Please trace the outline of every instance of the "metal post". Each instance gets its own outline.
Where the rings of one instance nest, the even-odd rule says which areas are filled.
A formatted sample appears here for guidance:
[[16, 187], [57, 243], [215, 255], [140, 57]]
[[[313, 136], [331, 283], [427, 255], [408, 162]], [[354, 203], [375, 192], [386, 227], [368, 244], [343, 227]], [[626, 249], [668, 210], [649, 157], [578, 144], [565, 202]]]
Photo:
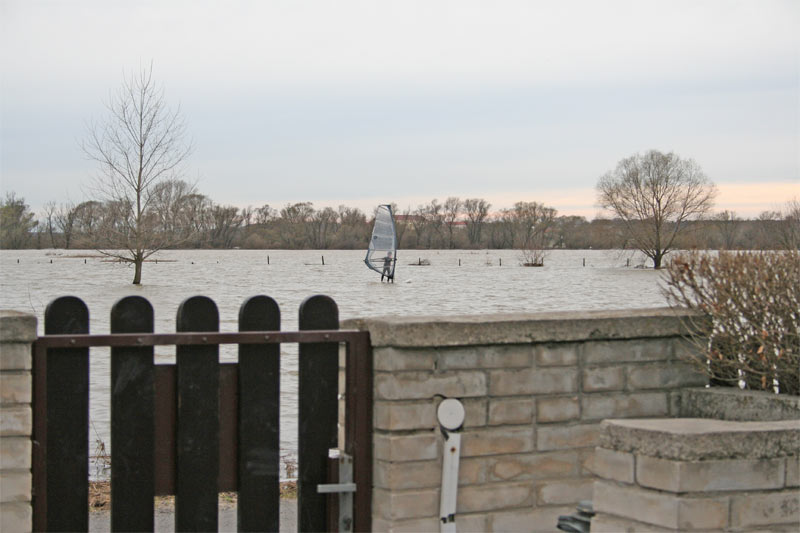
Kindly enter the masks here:
[[463, 426], [465, 411], [461, 402], [456, 399], [445, 399], [439, 406], [437, 413], [441, 431], [445, 438], [443, 459], [442, 482], [440, 504], [440, 532], [445, 533], [456, 533], [455, 517], [457, 501], [458, 473], [461, 443], [461, 430]]

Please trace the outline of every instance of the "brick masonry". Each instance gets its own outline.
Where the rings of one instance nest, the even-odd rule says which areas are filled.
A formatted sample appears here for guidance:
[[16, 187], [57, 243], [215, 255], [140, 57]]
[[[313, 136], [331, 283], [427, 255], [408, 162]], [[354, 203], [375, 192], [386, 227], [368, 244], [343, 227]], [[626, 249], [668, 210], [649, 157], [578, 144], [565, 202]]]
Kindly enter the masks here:
[[36, 320], [33, 316], [12, 311], [0, 311], [0, 530], [7, 532], [30, 531], [32, 527], [31, 488], [31, 452], [32, 412], [31, 408], [32, 382], [31, 369], [32, 365], [31, 344], [36, 335]]
[[[578, 500], [591, 499], [596, 470], [625, 470], [619, 481], [631, 481], [635, 474], [632, 454], [605, 453], [595, 458], [603, 418], [678, 416], [680, 390], [705, 384], [705, 378], [676, 358], [676, 351], [685, 349], [684, 330], [679, 317], [670, 310], [659, 310], [439, 318], [435, 317], [397, 318], [346, 321], [340, 326], [371, 331], [375, 371], [374, 450], [375, 495], [372, 499], [375, 531], [437, 531], [443, 438], [436, 420], [436, 408], [444, 397], [458, 397], [466, 408], [459, 478], [457, 521], [458, 530], [504, 531], [513, 530], [554, 530], [559, 515], [573, 512]], [[681, 511], [686, 517], [696, 510], [691, 502], [682, 502]]]
[[[717, 531], [800, 531], [800, 494], [794, 478], [798, 462], [798, 446], [764, 446], [766, 436], [775, 440], [778, 433], [782, 439], [800, 438], [800, 427], [796, 421], [748, 422], [677, 418], [654, 420], [607, 420], [602, 423], [602, 446], [597, 448], [591, 466], [598, 479], [594, 484], [593, 503], [597, 515], [592, 522], [592, 531], [680, 531], [684, 532]], [[674, 446], [688, 436], [701, 445], [694, 448]], [[729, 453], [721, 455], [716, 447], [724, 447]]]

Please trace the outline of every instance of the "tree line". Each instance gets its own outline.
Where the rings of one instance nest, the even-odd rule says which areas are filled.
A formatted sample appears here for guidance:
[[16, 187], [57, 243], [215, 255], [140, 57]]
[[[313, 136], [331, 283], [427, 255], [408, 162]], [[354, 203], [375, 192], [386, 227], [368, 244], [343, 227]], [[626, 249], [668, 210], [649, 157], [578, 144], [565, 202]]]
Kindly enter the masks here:
[[[179, 110], [167, 106], [161, 88], [153, 81], [152, 66], [127, 76], [106, 105], [108, 112], [103, 121], [90, 124], [81, 147], [85, 155], [98, 164], [99, 173], [94, 184], [97, 197], [77, 204], [48, 203], [38, 218], [23, 200], [10, 191], [0, 205], [0, 248], [46, 247], [94, 248], [106, 255], [135, 265], [133, 283], [141, 283], [143, 262], [158, 250], [181, 248], [218, 248], [289, 249], [364, 248], [369, 239], [372, 215], [348, 206], [316, 208], [309, 202], [290, 203], [280, 209], [267, 205], [246, 208], [217, 204], [182, 179], [182, 165], [193, 149], [185, 140], [187, 126]], [[574, 216], [559, 216], [556, 209], [535, 201], [519, 201], [512, 206], [494, 210], [485, 199], [451, 197], [399, 211], [394, 205], [399, 248], [512, 248], [521, 250], [525, 266], [543, 265], [545, 250], [553, 248], [618, 248], [639, 250], [660, 269], [664, 255], [677, 248], [797, 249], [800, 239], [800, 205], [796, 199], [788, 203], [783, 213], [765, 212], [755, 220], [744, 221], [729, 211], [709, 216], [717, 190], [695, 161], [652, 150], [625, 158], [597, 181], [598, 204], [615, 218], [590, 220]]]
[[[368, 243], [374, 217], [357, 208], [345, 206], [315, 208], [311, 202], [292, 203], [279, 208], [268, 205], [241, 208], [216, 203], [183, 180], [160, 181], [152, 190], [142, 224], [165, 245], [159, 249], [235, 248], [258, 249], [363, 249]], [[638, 249], [623, 218], [597, 218], [590, 220], [581, 216], [559, 216], [556, 209], [537, 202], [518, 202], [512, 207], [492, 210], [492, 205], [484, 199], [450, 197], [442, 202], [435, 198], [426, 204], [401, 209], [393, 205], [400, 249], [518, 249], [522, 250], [569, 249]], [[23, 198], [10, 191], [0, 202], [0, 249], [42, 248], [103, 249], [114, 246], [116, 235], [125, 225], [123, 213], [128, 209], [116, 202], [93, 200], [76, 203], [48, 202], [38, 214], [31, 211]], [[727, 210], [688, 223], [672, 247], [680, 249], [800, 249], [800, 203], [794, 200], [787, 203], [782, 211], [766, 211], [751, 219], [744, 219]]]

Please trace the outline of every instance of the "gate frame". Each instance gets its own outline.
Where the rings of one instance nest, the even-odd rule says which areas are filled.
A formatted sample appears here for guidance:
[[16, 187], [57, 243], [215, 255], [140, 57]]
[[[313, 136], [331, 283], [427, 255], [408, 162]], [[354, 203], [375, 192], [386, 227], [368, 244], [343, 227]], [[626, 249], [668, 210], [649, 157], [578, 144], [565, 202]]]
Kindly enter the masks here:
[[33, 450], [32, 455], [33, 531], [45, 531], [47, 522], [46, 466], [47, 448], [47, 393], [47, 351], [51, 348], [138, 347], [169, 345], [274, 344], [290, 343], [305, 344], [328, 343], [346, 343], [345, 374], [345, 434], [344, 451], [353, 458], [353, 480], [357, 487], [353, 500], [353, 531], [370, 531], [372, 511], [372, 458], [373, 390], [372, 355], [369, 332], [354, 330], [304, 330], [295, 332], [274, 331], [220, 332], [200, 332], [165, 334], [145, 333], [39, 335], [33, 345]]

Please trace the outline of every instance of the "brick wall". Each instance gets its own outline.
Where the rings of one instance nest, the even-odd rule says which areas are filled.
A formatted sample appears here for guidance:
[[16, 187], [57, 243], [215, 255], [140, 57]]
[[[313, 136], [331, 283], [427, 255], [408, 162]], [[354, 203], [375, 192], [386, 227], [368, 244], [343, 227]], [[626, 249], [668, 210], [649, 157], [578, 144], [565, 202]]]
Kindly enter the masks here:
[[799, 469], [800, 429], [796, 420], [761, 422], [745, 422], [690, 418], [667, 420], [610, 420], [603, 422], [603, 434], [595, 455], [594, 469], [600, 479], [595, 484], [593, 504], [597, 514], [592, 520], [592, 532], [645, 531], [800, 531], [800, 489]]
[[12, 311], [0, 311], [0, 530], [7, 532], [30, 531], [32, 527], [31, 516], [31, 449], [32, 419], [31, 403], [32, 387], [31, 368], [32, 362], [31, 345], [36, 335], [36, 320], [33, 316]]
[[681, 388], [702, 385], [707, 381], [678, 356], [690, 347], [679, 317], [667, 309], [628, 311], [456, 317], [393, 318], [346, 321], [341, 327], [370, 330], [374, 356], [374, 471], [373, 528], [377, 531], [438, 531], [439, 494], [443, 439], [436, 420], [436, 408], [444, 397], [460, 398], [466, 409], [459, 477], [457, 524], [459, 531], [554, 530], [558, 515], [573, 512], [578, 501], [592, 498], [594, 451], [603, 418], [678, 416]]

